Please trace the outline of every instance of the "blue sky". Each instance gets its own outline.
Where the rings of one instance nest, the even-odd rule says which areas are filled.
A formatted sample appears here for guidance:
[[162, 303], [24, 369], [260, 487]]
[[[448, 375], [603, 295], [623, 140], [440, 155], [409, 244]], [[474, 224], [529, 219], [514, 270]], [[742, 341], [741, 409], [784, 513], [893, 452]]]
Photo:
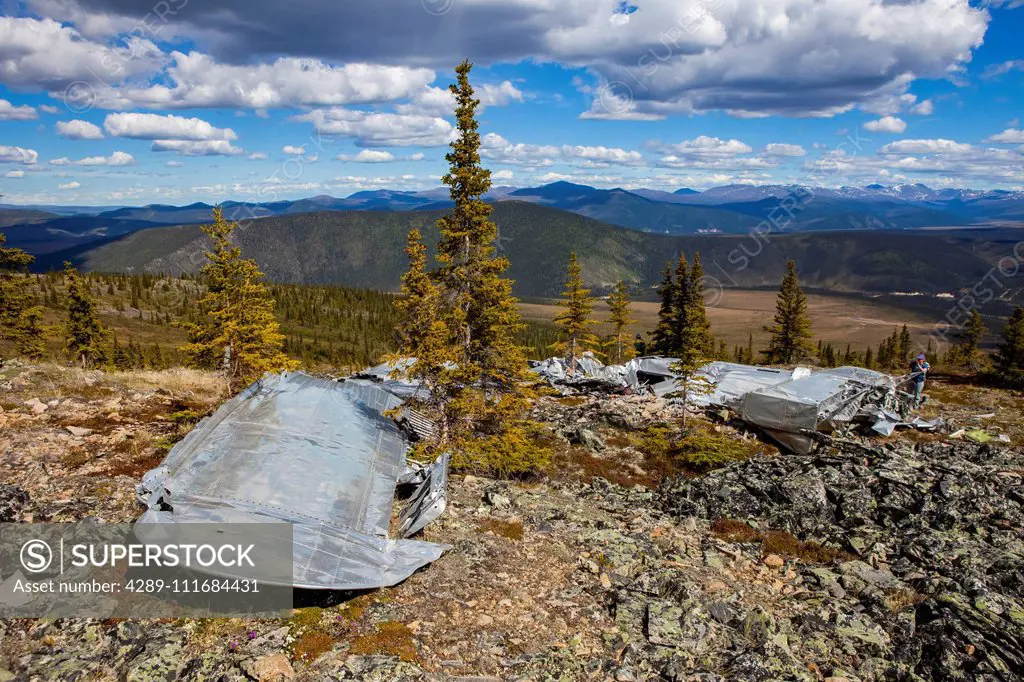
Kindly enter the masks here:
[[1024, 9], [1022, 0], [684, 0], [578, 0], [556, 3], [533, 0], [383, 0], [366, 4], [257, 0], [30, 0], [0, 3], [0, 189], [5, 203], [131, 204], [280, 199], [381, 188], [419, 190], [438, 186], [452, 129], [447, 86], [461, 57], [475, 60], [473, 78], [482, 102], [483, 154], [497, 184], [522, 186], [565, 180], [603, 187], [701, 188], [730, 183], [800, 183], [832, 186], [920, 182], [937, 187], [1024, 189]]

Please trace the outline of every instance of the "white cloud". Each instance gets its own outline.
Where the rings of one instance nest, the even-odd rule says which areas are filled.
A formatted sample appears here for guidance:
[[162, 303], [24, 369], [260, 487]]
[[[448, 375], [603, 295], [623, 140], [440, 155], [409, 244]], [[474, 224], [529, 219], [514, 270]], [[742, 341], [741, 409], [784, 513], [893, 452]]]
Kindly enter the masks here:
[[104, 138], [102, 131], [98, 126], [86, 121], [77, 119], [69, 121], [60, 121], [56, 123], [56, 127], [57, 133], [61, 136], [69, 139], [82, 140], [95, 140]]
[[551, 166], [559, 160], [581, 167], [596, 168], [604, 168], [612, 165], [631, 166], [640, 166], [645, 164], [645, 159], [639, 152], [615, 147], [575, 145], [542, 145], [522, 143], [513, 143], [496, 133], [488, 133], [482, 137], [481, 155], [494, 163], [538, 168]]
[[154, 140], [151, 146], [151, 151], [158, 152], [174, 152], [186, 156], [212, 156], [216, 155], [231, 156], [244, 154], [245, 150], [235, 146], [226, 140], [202, 140], [198, 141], [182, 140]]
[[394, 155], [388, 151], [364, 149], [355, 155], [341, 155], [336, 158], [340, 160], [359, 163], [385, 163], [395, 161]]
[[0, 145], [0, 163], [18, 163], [27, 165], [31, 165], [36, 163], [38, 159], [38, 154], [35, 150], [14, 146], [4, 146]]
[[72, 190], [80, 188], [82, 185], [77, 181], [73, 181], [66, 183], [57, 185], [59, 190]]
[[[399, 113], [437, 116], [442, 117], [452, 117], [455, 106], [455, 100], [449, 89], [429, 86], [413, 94], [409, 103], [400, 104], [395, 108]], [[524, 94], [514, 85], [510, 81], [506, 80], [499, 84], [489, 83], [474, 85], [475, 97], [480, 100], [480, 106], [477, 112], [483, 112], [488, 107], [506, 106], [513, 102], [523, 102], [525, 98]]]
[[163, 115], [147, 113], [116, 113], [107, 115], [104, 124], [105, 131], [112, 136], [149, 140], [182, 140], [193, 141], [224, 140], [228, 141], [238, 139], [236, 134], [231, 128], [217, 128], [208, 122], [198, 118], [189, 118], [173, 115]]
[[120, 151], [115, 151], [109, 157], [99, 156], [88, 157], [72, 161], [66, 157], [59, 158], [50, 161], [50, 165], [61, 166], [122, 166], [133, 165], [135, 161], [131, 154]]
[[906, 130], [907, 126], [906, 122], [898, 118], [891, 116], [885, 116], [880, 119], [867, 122], [862, 125], [867, 130], [871, 132], [898, 134], [902, 133]]
[[487, 133], [481, 139], [481, 156], [495, 163], [530, 167], [544, 167], [554, 165], [554, 159], [561, 155], [561, 149], [553, 145], [540, 145], [520, 143], [512, 143], [497, 133]]
[[173, 168], [177, 168], [182, 167], [185, 165], [183, 162], [175, 160], [165, 162], [165, 166]]
[[262, 109], [304, 106], [331, 106], [389, 101], [407, 97], [427, 86], [435, 79], [435, 73], [429, 69], [356, 63], [331, 66], [317, 59], [282, 57], [271, 63], [251, 65], [221, 64], [208, 55], [196, 52], [187, 54], [175, 51], [170, 54], [172, 65], [167, 69], [166, 78], [173, 86], [159, 84], [141, 88], [122, 88], [120, 94], [137, 106], [165, 108], [235, 107]]
[[136, 36], [121, 40], [119, 47], [86, 39], [75, 29], [52, 19], [37, 19], [21, 17], [0, 16], [0, 81], [12, 88], [27, 89], [42, 88], [56, 97], [62, 97], [69, 86], [77, 82], [86, 86], [70, 92], [69, 107], [83, 105], [82, 96], [90, 100], [104, 84], [116, 85], [133, 76], [149, 75], [163, 63], [164, 56], [153, 42]]
[[1005, 144], [1024, 144], [1024, 130], [1020, 130], [1013, 128], [1009, 128], [999, 133], [989, 137], [984, 141], [989, 142]]
[[948, 153], [959, 154], [970, 152], [974, 149], [970, 144], [960, 143], [946, 139], [905, 139], [884, 145], [879, 152], [885, 154], [917, 154]]
[[304, 146], [285, 145], [282, 149], [282, 153], [287, 155], [300, 156], [305, 154], [305, 150]]
[[37, 118], [37, 112], [33, 107], [25, 105], [21, 106], [16, 106], [4, 99], [0, 99], [0, 121], [18, 121], [33, 120]]
[[932, 115], [934, 108], [933, 103], [931, 99], [925, 99], [911, 108], [911, 113], [924, 116]]
[[753, 151], [750, 146], [736, 139], [724, 140], [716, 137], [702, 136], [673, 145], [669, 145], [663, 148], [667, 151], [685, 156], [704, 157], [726, 157], [749, 153]]
[[6, 178], [15, 179], [24, 178], [26, 174], [21, 170], [10, 170], [5, 175]]
[[589, 167], [606, 167], [610, 165], [638, 166], [644, 164], [644, 158], [639, 152], [630, 150], [600, 146], [578, 146], [563, 145], [561, 149], [562, 157], [568, 161], [579, 160], [587, 163]]
[[[99, 105], [168, 107], [233, 106], [263, 109], [282, 106], [321, 106], [397, 100], [411, 97], [434, 82], [433, 68], [448, 68], [468, 53], [481, 63], [516, 63], [529, 59], [588, 69], [597, 84], [589, 118], [656, 118], [671, 114], [723, 110], [739, 115], [831, 116], [854, 107], [908, 106], [902, 98], [916, 78], [944, 78], [961, 71], [983, 39], [992, 15], [961, 0], [922, 0], [894, 2], [868, 0], [716, 0], [711, 8], [706, 0], [644, 0], [628, 17], [610, 0], [552, 3], [535, 0], [476, 0], [455, 2], [441, 22], [428, 12], [408, 12], [408, 0], [380, 0], [367, 6], [282, 3], [265, 0], [223, 0], [206, 5], [190, 3], [187, 12], [170, 17], [161, 38], [184, 37], [206, 52], [160, 54], [149, 41], [141, 41], [146, 58], [134, 60], [112, 81], [118, 90]], [[111, 37], [141, 25], [153, 8], [124, 0], [32, 0], [32, 10], [80, 26], [81, 33], [52, 20], [8, 19], [19, 24], [16, 40], [0, 31], [0, 75], [30, 88], [49, 81], [51, 93], [84, 74], [106, 74], [104, 56], [124, 63], [128, 48], [113, 47]], [[601, 85], [619, 83], [631, 89], [605, 107], [597, 94]], [[31, 36], [22, 25], [39, 24], [47, 39]], [[147, 77], [151, 84], [127, 89], [121, 82]], [[344, 40], [338, 40], [337, 26], [344, 26]], [[484, 33], [465, 29], [485, 26]]]
[[319, 132], [328, 135], [338, 135], [356, 138], [356, 145], [367, 147], [396, 146], [445, 146], [454, 139], [454, 128], [448, 121], [436, 116], [358, 111], [338, 108], [313, 111], [293, 118], [293, 120], [312, 122]]
[[266, 153], [260, 152], [255, 152], [248, 155], [247, 158], [250, 160], [265, 160], [269, 157]]
[[511, 180], [514, 176], [514, 172], [508, 169], [504, 169], [492, 173], [491, 176], [492, 180], [497, 181], [507, 181]]
[[770, 156], [797, 157], [806, 155], [806, 150], [801, 146], [796, 144], [780, 143], [771, 143], [765, 146], [765, 154]]
[[961, 187], [1005, 185], [1011, 187], [1020, 187], [1024, 182], [1024, 153], [1018, 149], [981, 148], [947, 139], [923, 139], [919, 140], [902, 140], [883, 146], [876, 155], [848, 153], [841, 149], [827, 153], [818, 159], [809, 162], [804, 166], [824, 182], [830, 180], [847, 184], [857, 180], [876, 182], [880, 178], [903, 182], [923, 182], [932, 186], [956, 186]]
[[56, 114], [60, 111], [57, 107], [45, 104], [38, 106], [40, 111], [49, 114]]

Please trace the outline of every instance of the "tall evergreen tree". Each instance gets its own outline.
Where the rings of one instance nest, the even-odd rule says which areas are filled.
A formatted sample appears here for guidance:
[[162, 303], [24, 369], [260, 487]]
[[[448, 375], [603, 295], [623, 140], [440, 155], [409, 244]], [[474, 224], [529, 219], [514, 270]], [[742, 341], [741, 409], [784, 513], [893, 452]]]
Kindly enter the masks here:
[[263, 280], [263, 275], [254, 260], [242, 258], [240, 249], [231, 239], [239, 224], [224, 218], [221, 207], [213, 208], [213, 223], [201, 227], [212, 243], [206, 255], [208, 262], [202, 270], [208, 289], [197, 305], [205, 317], [199, 324], [185, 324], [190, 342], [180, 349], [187, 354], [194, 365], [223, 371], [232, 390], [256, 380], [267, 371], [278, 371], [298, 367], [283, 352], [283, 338], [274, 314], [274, 302]]
[[65, 325], [65, 349], [71, 359], [85, 368], [104, 363], [108, 358], [109, 334], [102, 326], [97, 315], [89, 284], [69, 262], [64, 262], [64, 272], [66, 285], [68, 314]]
[[688, 284], [686, 288], [685, 317], [687, 328], [687, 337], [699, 344], [701, 353], [705, 356], [711, 356], [714, 351], [714, 340], [711, 330], [710, 322], [707, 316], [705, 302], [705, 287], [704, 276], [699, 251], [694, 256], [690, 271]]
[[35, 258], [18, 248], [3, 247], [7, 237], [0, 231], [0, 340], [13, 341], [18, 353], [31, 359], [41, 358], [45, 350], [44, 335], [41, 323], [43, 309], [35, 304], [35, 298], [31, 291], [31, 280], [23, 273]]
[[43, 307], [33, 305], [23, 310], [19, 317], [15, 330], [15, 340], [16, 350], [23, 356], [32, 360], [41, 360], [46, 353], [46, 333], [42, 324], [43, 316]]
[[904, 324], [899, 334], [896, 354], [897, 356], [896, 361], [901, 367], [909, 364], [912, 344], [911, 336], [907, 326], [908, 325]]
[[452, 346], [448, 344], [448, 329], [441, 315], [441, 296], [439, 288], [431, 279], [427, 266], [427, 251], [418, 229], [414, 228], [408, 233], [406, 251], [410, 267], [402, 279], [401, 295], [395, 302], [395, 307], [401, 317], [397, 329], [399, 340], [399, 352], [387, 358], [392, 361], [398, 361], [404, 358], [417, 358], [416, 362], [405, 371], [407, 376], [420, 382], [430, 397], [428, 401], [435, 410], [439, 406], [435, 401], [440, 374], [449, 362], [455, 359]]
[[523, 416], [527, 407], [527, 393], [524, 386], [529, 378], [523, 349], [518, 345], [517, 336], [524, 329], [509, 279], [503, 276], [509, 266], [508, 260], [495, 254], [496, 225], [490, 218], [492, 207], [482, 199], [491, 187], [490, 171], [481, 166], [477, 111], [479, 104], [469, 80], [472, 65], [468, 60], [456, 67], [457, 82], [449, 87], [456, 104], [457, 135], [445, 157], [450, 168], [441, 181], [449, 187], [454, 208], [437, 222], [441, 236], [437, 256], [439, 268], [432, 274], [441, 294], [441, 314], [451, 352], [451, 364], [422, 369], [437, 374], [436, 392], [438, 399], [439, 447], [455, 449], [454, 465], [505, 474], [531, 469], [542, 456], [525, 436]]
[[661, 303], [658, 314], [658, 322], [656, 327], [651, 333], [651, 340], [650, 349], [655, 355], [670, 356], [675, 346], [675, 335], [673, 331], [675, 324], [675, 314], [677, 299], [677, 291], [670, 263], [666, 263], [661, 283], [657, 289]]
[[582, 276], [582, 269], [578, 261], [576, 252], [570, 254], [563, 298], [557, 304], [565, 309], [553, 320], [560, 333], [560, 338], [552, 347], [556, 352], [564, 354], [570, 375], [576, 371], [579, 359], [585, 351], [598, 347], [599, 339], [591, 330], [597, 324], [591, 317], [594, 301], [590, 294], [590, 290], [585, 287]]
[[951, 364], [968, 367], [973, 370], [978, 369], [980, 357], [979, 346], [987, 330], [977, 309], [972, 309], [971, 314], [956, 343], [951, 350], [950, 354]]
[[765, 328], [771, 335], [768, 354], [772, 361], [786, 364], [790, 364], [804, 358], [813, 348], [811, 341], [811, 323], [808, 313], [807, 299], [799, 285], [795, 262], [791, 259], [787, 265], [787, 272], [782, 281], [776, 303], [776, 311], [772, 325]]
[[1018, 305], [1002, 332], [1003, 340], [995, 357], [995, 365], [1001, 376], [1002, 380], [1017, 386], [1024, 385], [1024, 307]]
[[671, 344], [667, 349], [666, 355], [678, 356], [683, 344], [691, 339], [690, 330], [691, 318], [689, 310], [692, 298], [691, 289], [691, 281], [688, 262], [684, 253], [680, 253], [675, 269], [673, 290], [674, 296], [671, 319], [672, 323]]
[[635, 357], [636, 351], [628, 329], [638, 321], [632, 318], [631, 300], [626, 282], [620, 280], [608, 298], [607, 303], [609, 307], [609, 321], [612, 327], [612, 332], [606, 345], [608, 362], [612, 364], [621, 364]]

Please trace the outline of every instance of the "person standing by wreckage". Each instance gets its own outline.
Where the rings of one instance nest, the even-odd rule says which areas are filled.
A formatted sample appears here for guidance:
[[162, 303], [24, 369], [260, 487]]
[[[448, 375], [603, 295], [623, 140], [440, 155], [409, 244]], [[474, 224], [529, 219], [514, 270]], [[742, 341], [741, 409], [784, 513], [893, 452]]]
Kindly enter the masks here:
[[914, 390], [914, 403], [915, 407], [920, 406], [927, 373], [930, 369], [930, 364], [927, 362], [925, 354], [919, 354], [910, 364], [910, 374], [909, 378]]

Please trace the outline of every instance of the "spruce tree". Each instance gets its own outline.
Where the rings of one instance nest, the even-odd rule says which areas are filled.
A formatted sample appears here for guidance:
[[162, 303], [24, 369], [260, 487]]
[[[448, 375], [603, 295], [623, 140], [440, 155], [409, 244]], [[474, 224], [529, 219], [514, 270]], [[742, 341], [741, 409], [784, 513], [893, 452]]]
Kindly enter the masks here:
[[995, 365], [1002, 380], [1012, 385], [1019, 386], [1024, 385], [1024, 307], [1018, 306], [1002, 331], [1003, 341], [999, 346], [995, 359]]
[[675, 335], [673, 331], [675, 322], [675, 314], [677, 299], [677, 292], [670, 263], [666, 263], [661, 284], [657, 290], [660, 298], [661, 303], [658, 314], [658, 322], [656, 327], [651, 333], [651, 342], [650, 349], [653, 354], [664, 356], [670, 356], [675, 346]]
[[585, 288], [582, 276], [582, 269], [578, 262], [577, 253], [571, 252], [569, 260], [563, 298], [557, 302], [564, 310], [553, 320], [559, 331], [560, 340], [551, 346], [556, 353], [564, 354], [569, 374], [575, 373], [579, 359], [586, 350], [592, 350], [600, 344], [597, 337], [591, 330], [597, 324], [591, 317], [594, 302], [589, 289]]
[[773, 362], [788, 364], [801, 360], [812, 350], [811, 322], [808, 313], [807, 299], [799, 285], [795, 262], [790, 260], [787, 265], [787, 272], [782, 281], [776, 303], [776, 311], [772, 325], [766, 327], [765, 331], [771, 332], [768, 354]]
[[103, 327], [98, 318], [89, 285], [69, 262], [64, 262], [68, 315], [64, 326], [65, 336], [65, 349], [71, 360], [86, 368], [106, 362], [109, 349], [109, 334]]
[[18, 353], [31, 359], [40, 359], [45, 351], [44, 331], [41, 325], [42, 315], [42, 308], [36, 305], [34, 296], [31, 289], [32, 281], [24, 272], [35, 258], [18, 248], [3, 247], [7, 237], [0, 231], [0, 339], [13, 342]]
[[701, 353], [705, 356], [711, 356], [714, 351], [714, 340], [711, 330], [711, 325], [706, 313], [705, 298], [704, 276], [699, 251], [694, 256], [686, 290], [685, 313], [688, 338], [699, 344]]
[[671, 320], [672, 329], [670, 346], [666, 349], [666, 355], [678, 356], [682, 347], [690, 339], [689, 328], [691, 321], [689, 308], [692, 299], [691, 290], [691, 281], [687, 259], [684, 253], [680, 253], [675, 269], [673, 290], [674, 298], [672, 307]]
[[968, 322], [964, 327], [957, 342], [951, 350], [950, 355], [954, 365], [965, 366], [973, 370], [978, 369], [980, 357], [979, 346], [987, 330], [977, 309], [972, 309]]
[[18, 353], [31, 360], [41, 360], [46, 353], [45, 331], [42, 324], [43, 316], [43, 307], [33, 305], [22, 311], [15, 327], [15, 345]]
[[[525, 473], [542, 465], [546, 453], [531, 442], [523, 417], [528, 406], [525, 385], [529, 378], [524, 351], [517, 343], [517, 336], [525, 327], [520, 318], [517, 299], [512, 295], [512, 281], [503, 276], [509, 266], [508, 260], [495, 254], [496, 225], [490, 218], [492, 207], [482, 199], [491, 187], [490, 171], [480, 165], [480, 136], [475, 113], [479, 105], [469, 80], [472, 65], [467, 59], [456, 69], [457, 83], [449, 86], [456, 104], [457, 135], [445, 157], [450, 168], [441, 181], [449, 187], [453, 209], [436, 222], [441, 235], [436, 256], [440, 267], [431, 274], [440, 291], [441, 305], [440, 316], [445, 325], [447, 350], [423, 369], [437, 376], [435, 391], [439, 437], [435, 447], [455, 450], [454, 466], [487, 471], [493, 474]], [[442, 356], [452, 358], [448, 365], [437, 362]]]
[[441, 297], [439, 288], [431, 279], [427, 266], [427, 251], [418, 229], [414, 228], [408, 233], [406, 251], [410, 269], [402, 277], [401, 295], [394, 303], [400, 318], [397, 328], [399, 352], [387, 357], [389, 361], [396, 362], [404, 358], [416, 358], [416, 362], [405, 371], [406, 376], [419, 382], [430, 396], [429, 402], [435, 409], [438, 403], [432, 402], [438, 391], [439, 374], [444, 371], [446, 364], [455, 359], [453, 349], [448, 343], [448, 329], [441, 315]]
[[912, 344], [911, 336], [906, 324], [904, 324], [899, 334], [896, 355], [897, 364], [901, 366], [905, 366], [909, 364]]
[[274, 315], [274, 302], [263, 280], [263, 275], [254, 260], [242, 258], [240, 248], [233, 243], [232, 236], [239, 224], [226, 220], [219, 205], [213, 209], [213, 223], [201, 227], [213, 244], [205, 255], [209, 262], [201, 269], [208, 289], [197, 305], [204, 317], [199, 324], [183, 324], [188, 331], [189, 343], [179, 349], [187, 354], [192, 364], [201, 368], [220, 369], [227, 377], [230, 389], [234, 390], [260, 378], [265, 372], [292, 369], [298, 365], [283, 354], [283, 338]]
[[607, 357], [610, 364], [622, 364], [635, 357], [636, 351], [628, 329], [638, 321], [632, 318], [631, 300], [626, 282], [620, 280], [608, 298], [607, 303], [609, 307], [609, 321], [612, 327], [612, 332], [607, 344]]

